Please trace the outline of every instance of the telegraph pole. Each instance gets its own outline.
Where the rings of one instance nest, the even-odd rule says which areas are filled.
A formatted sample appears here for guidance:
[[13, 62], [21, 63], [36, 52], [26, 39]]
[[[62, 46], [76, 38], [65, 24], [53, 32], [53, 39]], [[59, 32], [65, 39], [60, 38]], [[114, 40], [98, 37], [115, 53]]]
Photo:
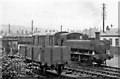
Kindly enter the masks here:
[[103, 22], [103, 34], [105, 32], [104, 27], [105, 29], [105, 7], [106, 9], [104, 2], [103, 4], [103, 8], [102, 6], [103, 12], [103, 16], [102, 14]]
[[62, 28], [63, 26], [61, 24], [61, 31], [62, 33]]

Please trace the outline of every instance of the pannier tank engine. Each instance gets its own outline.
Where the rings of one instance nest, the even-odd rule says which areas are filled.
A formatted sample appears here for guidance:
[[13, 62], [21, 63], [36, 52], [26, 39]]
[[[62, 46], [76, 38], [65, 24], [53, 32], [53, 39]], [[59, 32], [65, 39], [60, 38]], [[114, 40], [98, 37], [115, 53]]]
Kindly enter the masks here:
[[[72, 35], [68, 34], [65, 34], [66, 35], [68, 36], [64, 36], [64, 34], [63, 34], [61, 34], [61, 44], [64, 46], [70, 46], [71, 52], [71, 61], [77, 62], [78, 64], [85, 65], [97, 65], [99, 66], [104, 64], [105, 66], [106, 64], [106, 60], [109, 60], [113, 58], [113, 56], [114, 55], [110, 54], [110, 41], [108, 40], [100, 40], [100, 34], [101, 33], [97, 32], [94, 34], [96, 35], [95, 39], [91, 39], [87, 38], [89, 39], [86, 38], [76, 39], [74, 34], [73, 33], [74, 40], [73, 38], [71, 39], [69, 38], [73, 35], [71, 34]], [[82, 37], [87, 37], [83, 35], [82, 35]], [[70, 39], [67, 39], [68, 38]]]

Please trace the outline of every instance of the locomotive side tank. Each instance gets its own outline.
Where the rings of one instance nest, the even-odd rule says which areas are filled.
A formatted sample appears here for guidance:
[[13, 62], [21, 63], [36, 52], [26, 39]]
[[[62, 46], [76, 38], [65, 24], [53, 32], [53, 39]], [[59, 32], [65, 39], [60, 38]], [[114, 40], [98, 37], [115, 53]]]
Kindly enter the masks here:
[[69, 46], [73, 49], [77, 49], [90, 50], [94, 50], [93, 42], [90, 41], [92, 40], [68, 40], [64, 42], [63, 45], [68, 46]]
[[[110, 47], [109, 42], [110, 41], [105, 40], [101, 41], [103, 40], [68, 40], [64, 42], [63, 45], [68, 46], [69, 46], [73, 49], [77, 49], [86, 50], [91, 50], [95, 52], [95, 54], [106, 54], [106, 51], [109, 50]], [[107, 42], [108, 42], [108, 43], [107, 44]]]

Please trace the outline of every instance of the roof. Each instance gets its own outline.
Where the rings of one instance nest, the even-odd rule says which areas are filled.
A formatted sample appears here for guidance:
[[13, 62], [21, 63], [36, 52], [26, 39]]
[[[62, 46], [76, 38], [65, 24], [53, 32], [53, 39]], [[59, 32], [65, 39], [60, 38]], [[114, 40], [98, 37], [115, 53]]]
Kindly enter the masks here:
[[66, 33], [60, 34], [64, 36], [71, 34], [77, 34], [84, 35], [81, 33], [73, 32], [75, 33]]
[[69, 33], [65, 31], [61, 31], [63, 32], [59, 32], [55, 33], [55, 35], [59, 36], [64, 33]]

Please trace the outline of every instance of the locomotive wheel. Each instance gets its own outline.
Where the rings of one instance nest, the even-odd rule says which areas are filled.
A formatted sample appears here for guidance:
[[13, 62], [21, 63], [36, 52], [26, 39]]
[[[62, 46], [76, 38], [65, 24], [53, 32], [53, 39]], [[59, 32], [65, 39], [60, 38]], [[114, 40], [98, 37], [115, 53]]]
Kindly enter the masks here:
[[100, 65], [104, 62], [102, 60], [98, 60], [96, 61], [97, 65], [98, 66], [102, 66]]
[[47, 63], [43, 64], [41, 64], [40, 68], [41, 70], [41, 72], [44, 76], [46, 73], [46, 69], [47, 71], [48, 67]]
[[63, 69], [63, 65], [61, 64], [57, 64], [56, 68], [58, 75], [61, 75]]

